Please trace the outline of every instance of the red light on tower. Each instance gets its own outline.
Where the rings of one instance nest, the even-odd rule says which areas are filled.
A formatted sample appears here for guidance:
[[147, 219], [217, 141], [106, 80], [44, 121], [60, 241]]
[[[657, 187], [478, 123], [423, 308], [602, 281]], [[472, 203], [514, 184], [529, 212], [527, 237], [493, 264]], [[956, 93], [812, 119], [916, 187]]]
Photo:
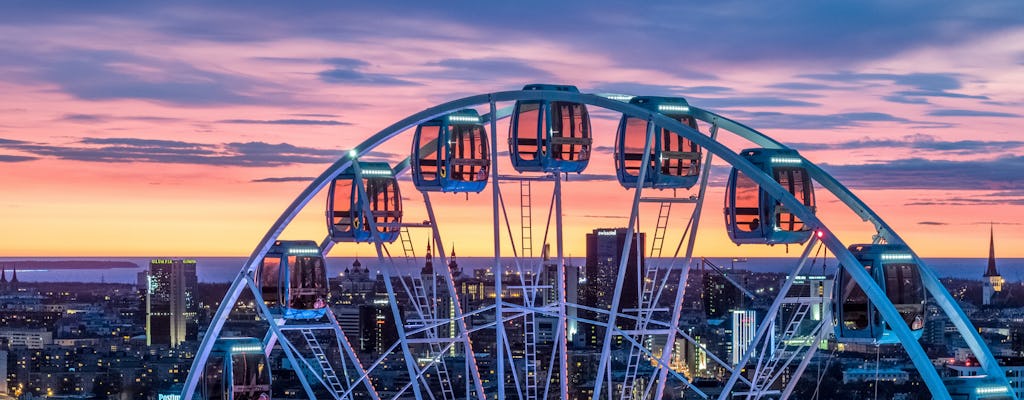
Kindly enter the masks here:
[[819, 239], [823, 238], [824, 234], [823, 230], [820, 230], [820, 229], [816, 231], [816, 235], [818, 239]]

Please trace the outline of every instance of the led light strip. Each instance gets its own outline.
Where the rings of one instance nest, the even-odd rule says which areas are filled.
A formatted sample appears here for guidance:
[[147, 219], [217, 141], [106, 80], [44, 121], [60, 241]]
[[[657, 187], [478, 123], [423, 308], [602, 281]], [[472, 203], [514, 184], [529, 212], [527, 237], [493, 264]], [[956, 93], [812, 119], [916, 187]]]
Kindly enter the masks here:
[[658, 112], [689, 112], [689, 107], [684, 105], [663, 104], [658, 106]]
[[450, 115], [448, 118], [450, 122], [462, 122], [479, 123], [479, 117], [466, 115]]
[[802, 163], [802, 159], [794, 157], [783, 157], [771, 157], [770, 162], [778, 164], [798, 164]]

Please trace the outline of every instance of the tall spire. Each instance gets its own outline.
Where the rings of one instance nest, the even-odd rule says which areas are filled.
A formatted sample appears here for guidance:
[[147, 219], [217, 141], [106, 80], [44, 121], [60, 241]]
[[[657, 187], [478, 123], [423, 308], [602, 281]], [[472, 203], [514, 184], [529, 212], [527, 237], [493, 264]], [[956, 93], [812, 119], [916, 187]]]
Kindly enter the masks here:
[[13, 272], [12, 277], [10, 283], [15, 284], [13, 283], [18, 283], [17, 274], [16, 263], [13, 268]]
[[0, 266], [0, 283], [7, 283], [6, 274], [6, 266]]
[[423, 268], [421, 271], [421, 275], [428, 275], [433, 274], [432, 252], [430, 240], [428, 239], [427, 249], [425, 259], [425, 263]]
[[457, 261], [454, 244], [453, 243], [451, 254], [449, 260], [448, 266], [451, 272], [453, 277], [457, 277], [462, 274], [459, 268]]
[[993, 224], [990, 224], [990, 241], [989, 254], [988, 265], [984, 277], [1001, 276], [998, 272], [996, 267], [994, 245], [994, 231]]

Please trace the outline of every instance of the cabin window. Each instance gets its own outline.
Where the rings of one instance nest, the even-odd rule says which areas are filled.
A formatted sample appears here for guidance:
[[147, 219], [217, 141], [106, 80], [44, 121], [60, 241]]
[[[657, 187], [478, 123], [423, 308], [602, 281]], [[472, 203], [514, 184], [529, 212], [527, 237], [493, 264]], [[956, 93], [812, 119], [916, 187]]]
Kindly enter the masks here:
[[443, 148], [442, 143], [439, 142], [440, 126], [430, 125], [420, 126], [419, 142], [417, 144], [419, 151], [419, 156], [418, 163], [420, 172], [423, 180], [432, 181], [437, 180], [439, 168], [444, 168], [444, 153], [442, 150], [439, 155], [439, 148]]
[[915, 264], [905, 263], [895, 263], [893, 264], [885, 264], [886, 294], [908, 326], [915, 330], [923, 328], [923, 311], [924, 291], [918, 268]]
[[551, 153], [553, 159], [563, 161], [585, 161], [589, 159], [588, 147], [590, 142], [589, 119], [584, 105], [576, 103], [554, 102], [551, 105], [551, 134], [552, 138]]
[[516, 127], [514, 134], [516, 139], [515, 143], [519, 158], [523, 160], [530, 161], [535, 160], [542, 144], [539, 139], [541, 137], [540, 130], [540, 125], [543, 121], [543, 117], [541, 109], [541, 104], [533, 102], [529, 103], [524, 102], [518, 104]]
[[224, 357], [220, 354], [211, 354], [208, 359], [205, 369], [204, 377], [205, 400], [224, 400], [225, 389], [224, 374]]
[[351, 208], [353, 204], [356, 194], [352, 187], [353, 181], [350, 179], [336, 179], [332, 191], [333, 195], [332, 214], [332, 222], [337, 230], [341, 232], [349, 232], [355, 222]]
[[[620, 150], [623, 158], [623, 166], [627, 174], [634, 176], [638, 176], [642, 160], [646, 137], [647, 121], [639, 118], [627, 118], [623, 140], [623, 145]], [[653, 166], [654, 158], [654, 149], [652, 148], [650, 159]]]
[[263, 354], [255, 353], [243, 353], [232, 355], [232, 369], [234, 400], [258, 400], [260, 395], [269, 392], [270, 388], [266, 360]]
[[482, 127], [478, 125], [452, 125], [450, 143], [452, 147], [453, 169], [451, 179], [466, 182], [485, 181], [487, 177], [489, 161], [488, 148], [485, 133]]
[[[661, 173], [665, 175], [678, 176], [693, 176], [697, 175], [699, 168], [700, 148], [689, 139], [681, 135], [663, 128], [659, 131], [661, 131], [662, 154], [660, 162]], [[693, 127], [695, 125], [689, 117], [684, 117], [678, 120], [682, 124]]]
[[280, 266], [281, 260], [279, 256], [269, 255], [263, 259], [260, 269], [261, 273], [259, 277], [262, 297], [267, 304], [278, 304], [280, 300]]
[[755, 232], [759, 231], [763, 222], [760, 219], [760, 191], [759, 185], [741, 171], [736, 170], [736, 176], [734, 192], [735, 204], [735, 225], [737, 230], [747, 232]]
[[[774, 169], [775, 179], [783, 188], [793, 194], [798, 201], [813, 209], [814, 202], [810, 179], [804, 168], [778, 167]], [[780, 201], [776, 200], [774, 208], [778, 228], [783, 231], [801, 231], [805, 229], [803, 222], [798, 219], [792, 212], [782, 205]]]
[[[869, 304], [867, 295], [847, 271], [844, 268], [843, 275], [843, 280], [844, 284], [841, 295], [842, 303], [842, 323], [845, 328], [849, 330], [863, 330], [868, 328], [869, 324]], [[870, 266], [865, 266], [865, 267], [870, 274]]]
[[296, 309], [319, 309], [326, 306], [325, 293], [325, 282], [323, 281], [325, 274], [323, 259], [319, 257], [304, 256], [300, 257], [288, 256], [291, 276], [290, 277], [290, 292], [289, 307]]
[[[366, 195], [369, 201], [370, 210], [373, 210], [373, 218], [379, 232], [386, 233], [397, 231], [400, 213], [399, 198], [395, 181], [392, 179], [377, 179], [364, 179]], [[364, 223], [369, 223], [367, 219]]]

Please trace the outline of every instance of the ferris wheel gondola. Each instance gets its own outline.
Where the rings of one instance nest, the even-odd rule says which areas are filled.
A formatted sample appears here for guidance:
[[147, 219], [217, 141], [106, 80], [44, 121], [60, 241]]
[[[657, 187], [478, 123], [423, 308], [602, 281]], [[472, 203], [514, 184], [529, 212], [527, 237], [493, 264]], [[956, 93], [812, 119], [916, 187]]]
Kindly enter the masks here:
[[[382, 240], [386, 242], [392, 242], [397, 239], [401, 228], [402, 214], [401, 196], [394, 171], [387, 163], [375, 162], [354, 162], [353, 165], [340, 174], [331, 184], [327, 204], [328, 228], [331, 239], [337, 242], [366, 242], [374, 240], [374, 233], [371, 229], [371, 220]], [[356, 173], [356, 166], [363, 180], [357, 182]]]
[[[648, 170], [645, 176], [643, 187], [660, 189], [675, 188], [689, 189], [698, 182], [702, 151], [693, 141], [678, 133], [662, 127], [656, 127], [654, 142], [650, 152]], [[645, 119], [623, 115], [619, 124], [615, 144], [615, 154], [617, 178], [621, 185], [627, 188], [635, 188], [642, 162], [649, 122]], [[639, 96], [631, 98], [630, 103], [665, 115], [695, 130], [698, 130], [697, 122], [689, 113], [689, 106], [685, 99], [681, 98]]]
[[[910, 328], [914, 336], [919, 339], [922, 335], [925, 321], [925, 292], [918, 265], [906, 245], [888, 244], [854, 244], [848, 249], [870, 274], [875, 281], [885, 292], [888, 299], [896, 308], [903, 320]], [[835, 334], [837, 341], [849, 343], [864, 342], [879, 344], [891, 344], [899, 342], [861, 287], [852, 279], [847, 269], [841, 266], [836, 281], [836, 302], [833, 306], [835, 323]]]
[[[520, 172], [581, 172], [587, 167], [590, 157], [592, 142], [591, 123], [585, 104], [563, 101], [535, 100], [516, 101], [511, 119], [509, 139], [509, 150], [513, 167]], [[538, 90], [580, 93], [576, 86], [564, 85], [533, 84], [524, 86], [523, 91]]]
[[272, 312], [279, 313], [284, 319], [313, 319], [322, 317], [328, 305], [329, 290], [326, 272], [326, 262], [316, 243], [312, 241], [276, 241], [260, 264], [256, 274], [256, 284], [261, 290], [261, 295]]
[[[794, 244], [807, 242], [813, 231], [778, 200], [773, 197], [745, 173], [734, 167], [730, 173], [725, 196], [725, 210], [726, 230], [731, 240], [737, 244]], [[815, 200], [812, 182], [807, 170], [803, 165], [803, 160], [794, 149], [745, 149], [739, 154], [770, 176], [807, 208], [815, 211]]]
[[261, 342], [255, 338], [219, 338], [214, 345], [207, 363], [203, 370], [203, 383], [200, 396], [202, 400], [271, 400], [271, 378], [270, 367]]
[[412, 174], [415, 187], [421, 191], [462, 192], [481, 192], [486, 186], [488, 181], [490, 160], [487, 134], [477, 112], [472, 109], [465, 109], [425, 122], [417, 127], [413, 141], [412, 158]]

